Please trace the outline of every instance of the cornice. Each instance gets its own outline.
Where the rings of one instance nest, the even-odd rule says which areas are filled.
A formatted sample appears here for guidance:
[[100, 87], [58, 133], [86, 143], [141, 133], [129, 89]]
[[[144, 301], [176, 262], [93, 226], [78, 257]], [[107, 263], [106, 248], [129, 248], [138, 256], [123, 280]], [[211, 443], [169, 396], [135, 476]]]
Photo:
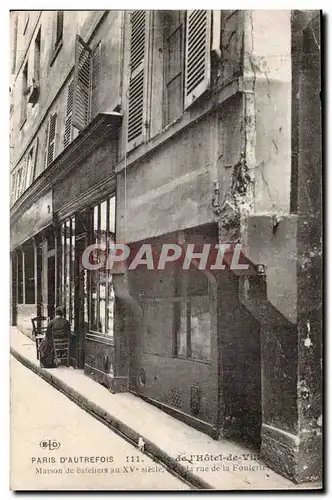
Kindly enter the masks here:
[[11, 224], [17, 219], [41, 196], [47, 191], [56, 185], [59, 181], [65, 177], [97, 147], [108, 138], [116, 138], [122, 119], [122, 114], [115, 112], [109, 113], [101, 113], [97, 115], [77, 138], [73, 141], [56, 158], [29, 187], [11, 208], [10, 215]]

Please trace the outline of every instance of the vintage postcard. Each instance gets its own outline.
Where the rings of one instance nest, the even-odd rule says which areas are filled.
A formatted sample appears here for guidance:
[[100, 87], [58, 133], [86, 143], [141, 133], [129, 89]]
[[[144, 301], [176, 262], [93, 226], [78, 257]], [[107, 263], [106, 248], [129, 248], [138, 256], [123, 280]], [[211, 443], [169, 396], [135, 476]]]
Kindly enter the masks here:
[[323, 488], [322, 314], [322, 164], [321, 41], [322, 13], [318, 10], [81, 10], [56, 11], [16, 10], [10, 12], [10, 78], [11, 374], [11, 490], [315, 490]]

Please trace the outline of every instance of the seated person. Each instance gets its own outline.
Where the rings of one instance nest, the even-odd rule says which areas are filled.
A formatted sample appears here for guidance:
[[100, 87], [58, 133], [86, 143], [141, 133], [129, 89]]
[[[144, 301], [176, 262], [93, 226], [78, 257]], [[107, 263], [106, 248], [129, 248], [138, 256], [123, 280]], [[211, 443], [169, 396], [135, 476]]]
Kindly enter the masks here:
[[55, 318], [48, 323], [45, 339], [41, 343], [39, 348], [40, 354], [40, 359], [41, 367], [46, 368], [52, 368], [56, 367], [54, 360], [53, 335], [62, 332], [64, 336], [69, 337], [70, 335], [70, 325], [69, 321], [63, 318], [63, 311], [61, 307], [57, 307], [55, 311]]

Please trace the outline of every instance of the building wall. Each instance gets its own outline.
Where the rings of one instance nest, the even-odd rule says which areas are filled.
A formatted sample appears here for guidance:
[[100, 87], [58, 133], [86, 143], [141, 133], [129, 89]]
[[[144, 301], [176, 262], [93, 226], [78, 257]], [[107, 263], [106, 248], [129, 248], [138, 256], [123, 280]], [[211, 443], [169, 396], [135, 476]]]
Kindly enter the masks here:
[[[11, 140], [15, 147], [11, 149], [11, 171], [15, 171], [24, 163], [26, 153], [31, 145], [35, 144], [38, 137], [38, 148], [35, 171], [35, 179], [45, 170], [45, 152], [47, 137], [47, 126], [49, 117], [52, 113], [57, 112], [57, 129], [56, 134], [55, 157], [59, 155], [64, 148], [64, 125], [66, 109], [67, 89], [68, 85], [72, 79], [75, 60], [75, 46], [77, 33], [93, 47], [101, 40], [100, 78], [99, 89], [94, 114], [111, 111], [121, 103], [120, 88], [122, 71], [121, 60], [122, 34], [122, 19], [123, 13], [119, 11], [90, 11], [64, 11], [63, 41], [60, 49], [52, 63], [56, 11], [42, 11], [41, 13], [33, 12], [28, 25], [30, 32], [24, 35], [20, 32], [23, 12], [16, 13], [19, 17], [17, 51], [18, 57], [16, 67], [16, 71], [12, 78], [13, 96], [14, 107], [11, 116]], [[27, 121], [21, 127], [21, 106], [22, 76], [24, 64], [28, 61], [29, 74], [33, 75], [34, 53], [34, 41], [38, 33], [41, 28], [41, 52], [40, 61], [41, 69], [39, 98], [35, 105], [27, 104]]]

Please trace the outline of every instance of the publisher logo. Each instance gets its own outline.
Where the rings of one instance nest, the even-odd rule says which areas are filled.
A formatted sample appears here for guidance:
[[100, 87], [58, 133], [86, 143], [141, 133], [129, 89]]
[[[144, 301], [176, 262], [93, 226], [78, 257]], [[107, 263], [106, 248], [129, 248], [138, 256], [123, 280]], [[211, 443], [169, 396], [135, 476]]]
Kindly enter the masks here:
[[44, 440], [40, 441], [39, 445], [42, 449], [46, 449], [53, 450], [58, 449], [61, 445], [61, 443], [56, 440], [52, 439], [48, 439], [50, 440]]

